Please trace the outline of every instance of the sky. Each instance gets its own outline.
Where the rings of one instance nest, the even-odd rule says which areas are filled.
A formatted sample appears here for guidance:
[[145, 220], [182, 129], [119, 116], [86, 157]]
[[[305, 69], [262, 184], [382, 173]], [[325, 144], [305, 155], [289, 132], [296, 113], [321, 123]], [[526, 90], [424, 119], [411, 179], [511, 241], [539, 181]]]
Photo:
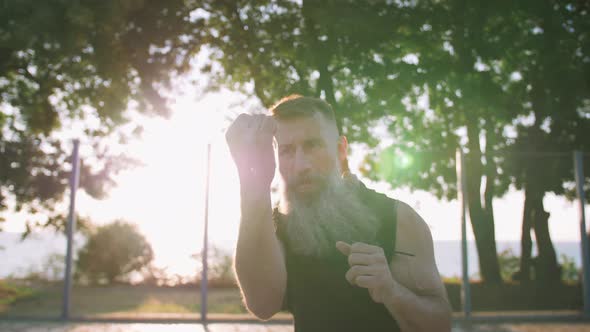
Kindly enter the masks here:
[[[195, 262], [190, 256], [200, 251], [203, 241], [204, 210], [207, 144], [211, 144], [212, 157], [211, 162], [209, 223], [209, 239], [211, 244], [230, 250], [235, 247], [239, 223], [239, 193], [237, 173], [224, 140], [224, 131], [231, 119], [241, 112], [265, 111], [257, 102], [239, 93], [222, 90], [202, 95], [191, 84], [180, 84], [177, 88], [171, 107], [173, 114], [169, 119], [154, 117], [139, 117], [135, 120], [141, 123], [144, 129], [143, 136], [120, 148], [130, 155], [140, 160], [144, 165], [121, 173], [117, 178], [118, 184], [103, 201], [95, 200], [80, 190], [77, 195], [77, 211], [100, 225], [120, 218], [138, 224], [140, 230], [148, 239], [154, 249], [156, 266], [169, 266], [169, 272], [183, 274], [193, 273]], [[387, 183], [376, 183], [363, 179], [369, 187], [410, 204], [428, 223], [435, 241], [460, 239], [460, 208], [457, 201], [440, 201], [427, 192], [419, 191], [412, 192], [403, 188], [391, 189]], [[548, 222], [553, 241], [579, 241], [579, 218], [577, 202], [570, 202], [549, 193], [544, 199], [545, 209], [552, 214]], [[523, 193], [511, 189], [507, 195], [494, 201], [496, 240], [519, 240], [523, 205]], [[5, 231], [20, 232], [24, 229], [22, 219], [17, 216], [8, 220], [4, 225]], [[363, 155], [362, 151], [352, 150], [350, 160], [353, 173], [357, 170]], [[468, 237], [473, 238], [469, 225]]]

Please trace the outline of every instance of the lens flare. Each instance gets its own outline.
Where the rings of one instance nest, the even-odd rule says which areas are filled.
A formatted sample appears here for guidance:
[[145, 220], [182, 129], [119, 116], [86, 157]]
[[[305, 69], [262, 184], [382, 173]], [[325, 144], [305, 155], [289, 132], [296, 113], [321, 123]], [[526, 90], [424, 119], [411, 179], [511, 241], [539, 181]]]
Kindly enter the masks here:
[[376, 168], [376, 172], [382, 180], [390, 180], [397, 177], [398, 173], [404, 170], [406, 170], [413, 166], [414, 162], [413, 156], [407, 153], [402, 151], [396, 150], [392, 147], [385, 149], [379, 154], [377, 159]]

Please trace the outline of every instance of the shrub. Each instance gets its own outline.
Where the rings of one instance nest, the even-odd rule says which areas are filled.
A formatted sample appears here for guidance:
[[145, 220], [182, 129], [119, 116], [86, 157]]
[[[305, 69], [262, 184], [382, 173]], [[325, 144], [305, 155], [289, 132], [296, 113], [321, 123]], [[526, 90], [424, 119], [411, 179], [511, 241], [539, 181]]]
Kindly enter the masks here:
[[566, 282], [575, 283], [580, 281], [580, 277], [581, 269], [577, 267], [573, 258], [568, 256], [564, 254], [560, 254], [560, 263], [561, 267], [562, 279]]
[[135, 271], [139, 271], [150, 263], [153, 259], [153, 251], [150, 245], [145, 238], [137, 229], [135, 225], [122, 221], [114, 221], [116, 222], [99, 227], [96, 231], [91, 233], [85, 246], [80, 250], [78, 255], [76, 277], [94, 284], [103, 283], [112, 283], [119, 280], [120, 281], [130, 273]]
[[15, 285], [3, 280], [0, 280], [0, 310], [7, 306], [21, 299], [25, 299], [34, 296], [35, 292], [31, 288], [22, 286]]
[[[208, 266], [208, 282], [211, 287], [235, 287], [237, 283], [233, 268], [233, 258], [231, 254], [215, 246], [210, 246], [208, 252], [208, 258], [207, 262]], [[199, 284], [202, 277], [202, 253], [192, 254], [191, 257], [197, 260], [198, 267], [196, 277], [197, 284], [198, 282]]]
[[514, 254], [511, 248], [508, 248], [498, 253], [498, 261], [500, 268], [500, 272], [501, 276], [504, 281], [508, 281], [512, 280], [512, 276], [520, 269], [520, 257]]

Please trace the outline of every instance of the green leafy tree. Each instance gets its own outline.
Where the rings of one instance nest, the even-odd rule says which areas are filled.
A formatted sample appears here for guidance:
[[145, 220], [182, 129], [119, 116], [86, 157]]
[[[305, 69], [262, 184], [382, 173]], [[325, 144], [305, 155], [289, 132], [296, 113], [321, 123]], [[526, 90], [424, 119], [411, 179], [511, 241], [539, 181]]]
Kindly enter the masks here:
[[88, 242], [80, 249], [76, 263], [76, 274], [78, 278], [83, 278], [92, 283], [97, 283], [106, 282], [110, 284], [125, 277], [130, 273], [134, 271], [138, 272], [147, 267], [153, 259], [153, 251], [151, 246], [145, 238], [138, 230], [136, 226], [122, 221], [117, 221], [100, 227], [88, 238]]
[[[544, 210], [543, 199], [547, 191], [572, 198], [573, 165], [571, 150], [589, 150], [590, 142], [590, 64], [588, 60], [590, 55], [590, 25], [587, 20], [590, 7], [587, 3], [550, 1], [541, 4], [531, 1], [521, 3], [512, 14], [519, 18], [514, 22], [521, 32], [514, 39], [514, 47], [509, 53], [510, 59], [505, 61], [506, 71], [516, 74], [508, 93], [519, 101], [514, 107], [520, 108], [530, 119], [529, 123], [517, 125], [517, 136], [509, 142], [508, 151], [513, 152], [507, 160], [506, 172], [511, 176], [516, 187], [524, 191], [525, 198], [522, 226], [520, 280], [527, 281], [531, 279], [531, 253], [532, 245], [531, 232], [534, 231], [539, 254], [535, 266], [535, 276], [539, 281], [554, 282], [561, 280], [560, 269], [550, 235], [548, 225], [549, 213]], [[588, 176], [590, 158], [586, 158], [585, 172]]]
[[[213, 84], [228, 86], [251, 93], [267, 106], [286, 94], [297, 93], [319, 96], [332, 103], [342, 120], [342, 132], [369, 150], [362, 171], [369, 177], [386, 180], [393, 185], [425, 190], [449, 199], [456, 197], [455, 150], [460, 146], [467, 152], [468, 206], [478, 251], [481, 276], [486, 282], [502, 282], [495, 240], [493, 198], [504, 195], [512, 183], [520, 189], [525, 182], [532, 185], [544, 180], [529, 175], [531, 167], [521, 173], [514, 164], [530, 129], [524, 119], [541, 108], [530, 100], [540, 94], [540, 100], [560, 100], [564, 102], [546, 109], [538, 121], [551, 121], [558, 126], [547, 139], [563, 142], [571, 129], [567, 149], [585, 148], [584, 128], [588, 125], [588, 47], [587, 4], [578, 2], [548, 2], [539, 7], [532, 2], [518, 3], [502, 1], [491, 6], [489, 2], [460, 0], [405, 2], [365, 1], [325, 1], [320, 3], [306, 0], [301, 2], [283, 1], [242, 1], [228, 2], [204, 1], [206, 40], [219, 67], [209, 65], [202, 69], [216, 76]], [[543, 273], [549, 280], [555, 273], [551, 242], [545, 222], [538, 222], [540, 261], [547, 262]], [[551, 181], [563, 189], [572, 178], [571, 164]], [[534, 88], [540, 82], [550, 81], [557, 87], [563, 80], [556, 77], [565, 74], [575, 78], [560, 89]], [[540, 142], [524, 150], [541, 152], [552, 150]], [[543, 24], [550, 17], [550, 26], [538, 33], [537, 24]], [[383, 145], [384, 132], [394, 144]], [[524, 190], [527, 200], [532, 200], [531, 191]]]
[[[304, 1], [300, 4], [288, 1], [270, 3], [265, 1], [221, 3], [212, 1], [203, 7], [208, 11], [207, 25], [215, 59], [223, 66], [215, 83], [249, 88], [266, 106], [287, 93], [302, 93], [323, 97], [333, 105], [342, 120], [342, 131], [353, 141], [360, 142], [370, 151], [363, 169], [365, 175], [386, 180], [394, 186], [404, 185], [433, 192], [439, 197], [456, 197], [454, 150], [465, 145], [470, 151], [470, 211], [477, 244], [482, 275], [488, 281], [501, 281], [496, 254], [492, 207], [481, 203], [481, 188], [484, 176], [479, 139], [483, 117], [490, 116], [495, 107], [472, 107], [496, 98], [502, 90], [494, 86], [490, 73], [481, 73], [473, 68], [477, 58], [468, 52], [474, 37], [466, 41], [462, 37], [476, 20], [463, 11], [477, 9], [452, 2], [389, 3], [380, 1], [368, 2], [321, 2]], [[381, 126], [397, 143], [389, 150], [395, 153], [403, 151], [414, 154], [412, 167], [396, 168], [379, 162], [382, 134], [370, 129]], [[491, 180], [486, 191], [486, 203], [506, 190], [507, 182]], [[502, 120], [497, 117], [488, 123], [490, 137], [500, 132]], [[481, 100], [480, 89], [485, 86], [492, 86], [485, 100]], [[422, 108], [418, 101], [424, 96], [430, 97], [430, 104]], [[467, 129], [467, 142], [462, 144], [458, 131]], [[471, 18], [457, 23], [452, 19], [458, 16]], [[461, 53], [452, 51], [453, 46], [460, 48]], [[432, 153], [415, 153], [436, 150]]]
[[60, 134], [73, 126], [80, 128], [78, 136], [84, 146], [92, 147], [92, 151], [82, 150], [81, 188], [93, 197], [102, 198], [114, 184], [113, 177], [119, 170], [135, 165], [133, 161], [110, 151], [104, 142], [109, 137], [122, 143], [133, 135], [141, 133], [141, 126], [125, 131], [119, 129], [131, 120], [130, 108], [147, 115], [167, 116], [170, 112], [162, 93], [170, 84], [172, 78], [185, 72], [190, 68], [190, 61], [201, 45], [200, 27], [202, 19], [191, 18], [191, 14], [197, 5], [194, 1], [174, 0], [165, 2], [148, 0], [70, 1], [53, 0], [40, 2], [29, 0], [7, 0], [0, 3], [0, 213], [5, 217], [6, 212], [21, 211], [48, 216], [36, 224], [31, 220], [27, 226], [28, 232], [36, 226], [62, 226], [64, 221], [64, 213], [55, 209], [56, 204], [62, 200], [68, 181], [71, 147]]

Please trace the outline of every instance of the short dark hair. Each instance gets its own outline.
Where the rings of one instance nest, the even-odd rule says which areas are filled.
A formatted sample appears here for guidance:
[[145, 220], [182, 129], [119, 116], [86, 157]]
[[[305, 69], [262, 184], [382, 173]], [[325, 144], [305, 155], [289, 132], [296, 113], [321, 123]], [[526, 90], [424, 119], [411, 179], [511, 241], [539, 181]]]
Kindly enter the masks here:
[[278, 119], [288, 119], [303, 116], [312, 116], [317, 113], [324, 115], [326, 119], [330, 120], [334, 122], [340, 135], [340, 128], [332, 106], [328, 103], [320, 98], [308, 97], [296, 94], [293, 94], [283, 98], [270, 108], [270, 112], [272, 116]]

